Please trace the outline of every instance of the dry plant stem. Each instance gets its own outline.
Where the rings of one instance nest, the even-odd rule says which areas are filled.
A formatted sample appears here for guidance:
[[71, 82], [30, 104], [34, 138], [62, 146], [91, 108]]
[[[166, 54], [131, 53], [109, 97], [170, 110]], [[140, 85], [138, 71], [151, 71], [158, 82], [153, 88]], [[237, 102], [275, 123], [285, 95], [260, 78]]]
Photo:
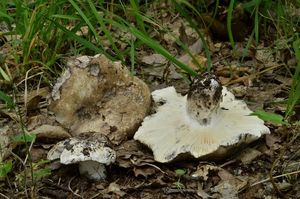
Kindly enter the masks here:
[[[19, 108], [16, 103], [15, 107], [15, 111], [19, 118], [18, 117], [18, 122], [20, 125], [21, 131], [25, 138], [25, 133], [26, 133], [25, 129], [25, 125]], [[26, 188], [27, 181], [27, 177], [25, 169], [26, 169], [26, 166], [24, 164], [24, 180], [25, 194], [27, 198], [29, 197], [27, 191], [27, 186]], [[26, 152], [29, 157], [30, 160], [31, 160], [31, 156], [30, 151], [28, 145], [28, 144], [25, 139], [25, 146]], [[33, 172], [33, 168], [32, 161], [30, 161], [29, 160], [30, 165], [30, 169], [31, 177], [32, 181], [34, 181]], [[17, 92], [17, 88], [16, 85], [13, 85], [13, 95], [15, 99], [15, 97]]]
[[1, 193], [0, 192], [0, 196], [6, 199], [11, 199], [5, 195]]
[[[28, 77], [27, 80], [32, 78], [43, 74], [45, 72], [40, 72], [38, 73], [37, 73]], [[26, 80], [24, 79], [22, 80], [18, 83], [15, 85], [18, 86], [24, 82]]]
[[[33, 146], [34, 140], [32, 140], [29, 147], [29, 150], [30, 152]], [[25, 165], [29, 157], [29, 156], [27, 153], [24, 161], [24, 165]]]
[[28, 93], [27, 84], [27, 80], [28, 80], [36, 76], [40, 75], [40, 79], [38, 85], [38, 90], [41, 82], [41, 79], [43, 72], [40, 72], [29, 77], [28, 76], [29, 72], [34, 69], [37, 67], [35, 67], [33, 68], [28, 70], [26, 73], [24, 81], [25, 81], [24, 97], [24, 103], [25, 111], [25, 115], [27, 115], [27, 105]]
[[243, 81], [249, 78], [254, 77], [258, 75], [260, 75], [264, 73], [279, 67], [284, 65], [282, 65], [282, 64], [280, 65], [274, 66], [263, 70], [253, 74], [246, 76], [241, 77], [234, 80], [232, 80], [226, 83], [225, 86], [226, 86], [236, 83]]
[[231, 160], [226, 162], [219, 166], [221, 168], [222, 168], [231, 164], [236, 163], [236, 162], [235, 158], [234, 160]]
[[10, 154], [20, 161], [25, 168], [25, 163], [18, 155], [11, 151], [10, 150]]
[[166, 174], [166, 172], [162, 171], [159, 167], [153, 164], [147, 163], [143, 164], [146, 165], [148, 165], [153, 167], [160, 171], [161, 173]]
[[164, 193], [168, 194], [181, 193], [188, 193], [197, 194], [197, 191], [192, 189], [177, 189], [167, 188], [163, 188]]
[[73, 191], [73, 189], [71, 187], [71, 183], [76, 177], [77, 176], [73, 176], [69, 181], [68, 186], [69, 191], [73, 193], [74, 195], [80, 198], [84, 198], [82, 196]]
[[103, 193], [100, 192], [96, 194], [89, 198], [91, 199], [98, 198], [99, 195]]
[[284, 196], [280, 190], [278, 188], [275, 182], [272, 174], [274, 170], [275, 166], [279, 160], [280, 159], [278, 159], [274, 161], [270, 170], [269, 175], [270, 177], [269, 178], [272, 185], [276, 192], [282, 197]]
[[[300, 170], [298, 171], [296, 171], [283, 174], [276, 176], [271, 177], [274, 179], [275, 179], [283, 177], [290, 175], [300, 174]], [[271, 180], [272, 179], [268, 178], [263, 180], [262, 180], [251, 185], [249, 186], [251, 187], [261, 184], [267, 182]]]
[[70, 189], [64, 187], [59, 185], [59, 184], [54, 183], [48, 180], [43, 180], [43, 184], [44, 183], [48, 185], [65, 191], [71, 192]]

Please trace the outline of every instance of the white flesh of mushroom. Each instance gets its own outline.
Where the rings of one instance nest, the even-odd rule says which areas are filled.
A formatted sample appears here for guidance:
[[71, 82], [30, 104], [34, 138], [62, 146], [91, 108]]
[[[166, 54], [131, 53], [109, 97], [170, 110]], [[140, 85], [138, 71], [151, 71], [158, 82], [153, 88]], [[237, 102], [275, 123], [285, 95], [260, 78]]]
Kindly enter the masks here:
[[[163, 89], [154, 91], [152, 94], [154, 101], [159, 104], [164, 103], [156, 109], [156, 113], [145, 118], [141, 126], [133, 138], [145, 144], [152, 149], [156, 161], [161, 162], [169, 162], [181, 154], [191, 154], [193, 157], [198, 158], [216, 153], [217, 154], [223, 154], [225, 148], [234, 145], [238, 145], [242, 143], [249, 143], [257, 139], [263, 134], [270, 133], [269, 129], [265, 126], [263, 121], [255, 116], [249, 116], [252, 111], [247, 107], [246, 103], [240, 100], [236, 100], [233, 94], [219, 84], [218, 80], [214, 76], [204, 80], [197, 80], [194, 82], [195, 88], [191, 87], [189, 94], [185, 96], [178, 95], [174, 87], [170, 87]], [[204, 88], [200, 86], [205, 86], [204, 81], [210, 83]], [[201, 98], [204, 93], [205, 98]], [[214, 92], [209, 93], [209, 90]]]
[[93, 139], [85, 139], [72, 138], [65, 140], [58, 143], [48, 152], [47, 158], [50, 160], [59, 159], [62, 164], [70, 164], [79, 163], [79, 168], [80, 174], [84, 175], [88, 178], [97, 181], [106, 178], [106, 170], [104, 165], [108, 165], [114, 162], [116, 158], [116, 152], [109, 147], [105, 146], [105, 142], [101, 142], [101, 141], [97, 139], [91, 140]]

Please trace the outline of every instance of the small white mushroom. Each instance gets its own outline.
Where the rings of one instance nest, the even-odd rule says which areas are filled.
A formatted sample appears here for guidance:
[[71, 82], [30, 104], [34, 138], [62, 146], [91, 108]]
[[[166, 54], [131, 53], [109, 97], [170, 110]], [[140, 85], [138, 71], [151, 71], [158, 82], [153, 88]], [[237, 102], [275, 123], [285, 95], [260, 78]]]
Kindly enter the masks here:
[[152, 94], [153, 99], [159, 105], [156, 109], [156, 113], [145, 118], [141, 126], [135, 134], [134, 139], [139, 141], [152, 149], [156, 161], [161, 162], [170, 162], [178, 156], [189, 154], [196, 158], [203, 158], [207, 157], [216, 158], [221, 158], [228, 154], [229, 150], [251, 142], [257, 139], [263, 134], [270, 133], [269, 129], [265, 126], [263, 121], [255, 116], [250, 116], [251, 111], [243, 101], [235, 99], [234, 95], [228, 91], [226, 87], [222, 87], [216, 76], [209, 73], [204, 73], [206, 74], [197, 76], [193, 82], [187, 95], [183, 96], [177, 94], [174, 87], [170, 87], [154, 91]]
[[72, 164], [79, 163], [79, 169], [80, 173], [90, 179], [97, 181], [101, 180], [106, 178], [106, 170], [104, 165], [108, 165], [114, 162], [116, 158], [116, 152], [108, 146], [108, 140], [103, 136], [92, 137], [86, 138], [82, 137], [76, 138], [70, 138], [63, 141], [57, 143], [48, 153], [47, 158], [50, 160], [60, 159], [60, 163], [68, 165], [68, 164]]

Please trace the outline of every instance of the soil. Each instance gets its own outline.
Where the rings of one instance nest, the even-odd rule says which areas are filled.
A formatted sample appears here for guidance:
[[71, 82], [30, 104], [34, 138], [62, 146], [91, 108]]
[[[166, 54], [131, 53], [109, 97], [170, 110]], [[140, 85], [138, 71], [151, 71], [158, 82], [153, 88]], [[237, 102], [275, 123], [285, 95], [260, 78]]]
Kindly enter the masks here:
[[[24, 172], [24, 167], [16, 158], [16, 156], [28, 161], [24, 145], [20, 144], [12, 151], [17, 155], [7, 158], [14, 162], [12, 172], [0, 182], [0, 195], [4, 198], [126, 198], [247, 198], [263, 198], [267, 199], [286, 198], [300, 198], [300, 140], [299, 126], [292, 123], [299, 120], [300, 106], [296, 106], [294, 115], [288, 125], [277, 125], [266, 122], [271, 132], [248, 146], [244, 146], [239, 150], [220, 160], [197, 160], [193, 159], [181, 160], [166, 164], [161, 164], [154, 161], [151, 151], [141, 144], [130, 139], [115, 147], [118, 152], [116, 163], [107, 167], [108, 178], [98, 182], [91, 181], [79, 175], [77, 165], [63, 165], [47, 162], [41, 164], [40, 160], [45, 160], [50, 147], [54, 144], [53, 140], [39, 139], [30, 147], [33, 169], [50, 168], [51, 174], [31, 182], [29, 165]], [[236, 44], [237, 48], [233, 51], [228, 41], [219, 41], [211, 35], [207, 35], [209, 48], [212, 53], [213, 72], [218, 76], [223, 85], [225, 85], [234, 93], [237, 98], [245, 100], [252, 110], [262, 108], [266, 111], [283, 115], [286, 108], [281, 102], [288, 97], [288, 91], [291, 84], [291, 77], [282, 63], [283, 58], [288, 63], [294, 63], [294, 58], [286, 54], [285, 48], [274, 52], [268, 47], [263, 44], [247, 48], [247, 55], [243, 56], [247, 42], [243, 41]], [[151, 90], [162, 88], [168, 86], [175, 86], [178, 92], [186, 94], [189, 87], [189, 76], [163, 59], [159, 60], [156, 54], [147, 49], [142, 49], [139, 53], [139, 63], [135, 70], [137, 76], [147, 83]], [[46, 109], [45, 100], [51, 88], [45, 87], [46, 92], [36, 101], [30, 101], [25, 118], [37, 115]], [[195, 35], [179, 18], [171, 22], [172, 15], [168, 13], [169, 22], [165, 25], [178, 32], [181, 27], [176, 25], [181, 24], [184, 28], [187, 43], [192, 44], [196, 42]], [[0, 119], [0, 125], [8, 124], [13, 128], [17, 128], [18, 123], [13, 122], [14, 118], [18, 118], [17, 114], [1, 110]], [[162, 39], [166, 48], [175, 56], [179, 57], [185, 54], [166, 36]], [[198, 61], [203, 63], [204, 68], [197, 69], [203, 71], [207, 63], [203, 50], [195, 54]], [[24, 110], [22, 98], [23, 92], [20, 92], [19, 107]], [[190, 60], [187, 64], [194, 66]]]

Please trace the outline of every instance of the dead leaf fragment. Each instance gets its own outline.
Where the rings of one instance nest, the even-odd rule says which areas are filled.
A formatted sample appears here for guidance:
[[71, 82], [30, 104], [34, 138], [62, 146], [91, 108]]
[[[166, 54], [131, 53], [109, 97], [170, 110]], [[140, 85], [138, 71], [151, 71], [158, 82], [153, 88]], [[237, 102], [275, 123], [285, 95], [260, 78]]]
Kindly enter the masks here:
[[116, 184], [118, 183], [113, 182], [111, 183], [110, 183], [107, 189], [108, 194], [109, 193], [112, 193], [117, 195], [121, 197], [122, 197], [127, 193], [123, 191], [122, 191], [120, 187], [120, 185]]
[[46, 124], [44, 124], [31, 131], [30, 133], [33, 134], [37, 135], [37, 137], [40, 141], [41, 140], [45, 142], [50, 141], [56, 140], [54, 141], [63, 140], [71, 137], [71, 135], [63, 128], [59, 126], [55, 126]]
[[245, 164], [250, 164], [251, 162], [262, 154], [261, 152], [255, 149], [251, 148], [245, 148], [247, 149], [243, 149], [243, 150], [239, 155], [237, 158], [239, 160], [244, 164], [247, 165]]
[[166, 64], [167, 62], [166, 58], [160, 54], [151, 54], [153, 55], [144, 56], [141, 61], [146, 64], [154, 66], [159, 65]]
[[192, 175], [193, 178], [198, 178], [202, 177], [204, 181], [207, 181], [209, 172], [211, 170], [219, 170], [220, 168], [216, 166], [210, 165], [206, 164], [208, 165], [203, 165], [198, 167], [197, 169]]
[[134, 169], [133, 169], [135, 177], [142, 176], [145, 178], [147, 178], [147, 177], [155, 174], [157, 170], [152, 167], [148, 166], [144, 166], [142, 167], [134, 167]]

